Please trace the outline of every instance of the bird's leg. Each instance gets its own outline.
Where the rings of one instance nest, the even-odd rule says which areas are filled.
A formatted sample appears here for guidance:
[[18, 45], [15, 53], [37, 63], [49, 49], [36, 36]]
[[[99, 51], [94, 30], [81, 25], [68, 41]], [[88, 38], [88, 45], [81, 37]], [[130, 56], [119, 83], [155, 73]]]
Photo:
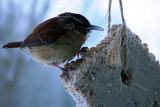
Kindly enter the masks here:
[[77, 52], [77, 57], [79, 60], [79, 55], [88, 51], [89, 48], [87, 47], [82, 47], [78, 53]]
[[52, 63], [49, 65], [54, 66], [58, 68], [66, 74], [66, 77], [68, 77], [68, 71], [71, 69], [67, 68], [64, 68]]
[[66, 74], [66, 79], [68, 76], [68, 72], [69, 70], [73, 70], [75, 69], [71, 67], [67, 68], [64, 68], [52, 63], [51, 63], [48, 65], [54, 66], [58, 68]]

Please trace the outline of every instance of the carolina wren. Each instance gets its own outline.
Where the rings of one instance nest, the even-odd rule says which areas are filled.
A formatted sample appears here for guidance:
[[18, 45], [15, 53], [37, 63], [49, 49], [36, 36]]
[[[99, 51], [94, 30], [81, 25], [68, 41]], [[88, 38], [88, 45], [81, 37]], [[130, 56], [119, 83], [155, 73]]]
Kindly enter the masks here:
[[69, 61], [75, 57], [75, 56], [79, 51], [81, 47], [84, 43], [86, 40], [88, 36], [87, 34], [92, 30], [98, 30], [103, 31], [103, 28], [97, 27], [99, 26], [91, 25], [90, 23], [85, 17], [79, 14], [66, 12], [61, 14], [56, 17], [54, 17], [43, 22], [36, 27], [34, 29], [31, 34], [28, 35], [24, 41], [15, 42], [11, 42], [3, 46], [2, 48], [17, 48], [24, 49], [28, 48], [29, 52], [33, 58], [36, 61], [46, 65], [52, 66], [56, 66], [62, 70], [62, 71], [66, 72], [66, 68], [58, 67], [65, 62]]

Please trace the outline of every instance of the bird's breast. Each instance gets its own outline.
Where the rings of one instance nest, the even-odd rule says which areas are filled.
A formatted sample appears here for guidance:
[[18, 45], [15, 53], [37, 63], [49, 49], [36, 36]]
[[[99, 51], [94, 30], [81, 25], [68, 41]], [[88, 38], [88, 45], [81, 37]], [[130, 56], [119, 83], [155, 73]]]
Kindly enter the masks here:
[[82, 35], [76, 35], [73, 33], [66, 33], [65, 36], [63, 36], [57, 40], [57, 41], [53, 43], [45, 44], [38, 46], [29, 47], [29, 49], [30, 53], [34, 60], [36, 60], [38, 62], [48, 65], [51, 63], [53, 63], [57, 65], [59, 65], [63, 63], [68, 60], [68, 61], [72, 59], [79, 51], [84, 42], [85, 42], [86, 38]]

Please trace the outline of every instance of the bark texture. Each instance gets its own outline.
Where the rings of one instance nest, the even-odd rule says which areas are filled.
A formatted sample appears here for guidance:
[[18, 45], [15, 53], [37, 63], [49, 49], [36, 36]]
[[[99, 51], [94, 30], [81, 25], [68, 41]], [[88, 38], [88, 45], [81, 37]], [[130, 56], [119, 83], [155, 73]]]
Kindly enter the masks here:
[[77, 104], [77, 107], [160, 107], [160, 67], [159, 62], [155, 60], [154, 54], [149, 53], [149, 50], [146, 43], [142, 44], [140, 39], [137, 35], [133, 33], [127, 27], [126, 29], [128, 53], [128, 69], [124, 68], [125, 61], [125, 53], [124, 49], [125, 45], [123, 41], [122, 34], [123, 25], [113, 25], [110, 32], [108, 36], [101, 41], [101, 43], [82, 54], [82, 59], [78, 59], [69, 63], [64, 66], [67, 67], [72, 67], [76, 70], [70, 70], [67, 79], [64, 73], [60, 77], [64, 86], [65, 90], [73, 97]]

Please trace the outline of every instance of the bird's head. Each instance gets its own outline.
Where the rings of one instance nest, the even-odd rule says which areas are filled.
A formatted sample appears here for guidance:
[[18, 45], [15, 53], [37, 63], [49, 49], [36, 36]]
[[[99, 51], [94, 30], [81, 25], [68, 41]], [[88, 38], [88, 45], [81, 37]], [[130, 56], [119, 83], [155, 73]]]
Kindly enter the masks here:
[[62, 27], [65, 29], [71, 30], [73, 31], [77, 31], [75, 32], [80, 33], [84, 35], [84, 36], [92, 30], [98, 30], [103, 31], [103, 28], [99, 27], [100, 26], [91, 25], [91, 24], [83, 15], [74, 13], [66, 12], [64, 13], [63, 13], [59, 15], [58, 14], [59, 20], [60, 22]]

